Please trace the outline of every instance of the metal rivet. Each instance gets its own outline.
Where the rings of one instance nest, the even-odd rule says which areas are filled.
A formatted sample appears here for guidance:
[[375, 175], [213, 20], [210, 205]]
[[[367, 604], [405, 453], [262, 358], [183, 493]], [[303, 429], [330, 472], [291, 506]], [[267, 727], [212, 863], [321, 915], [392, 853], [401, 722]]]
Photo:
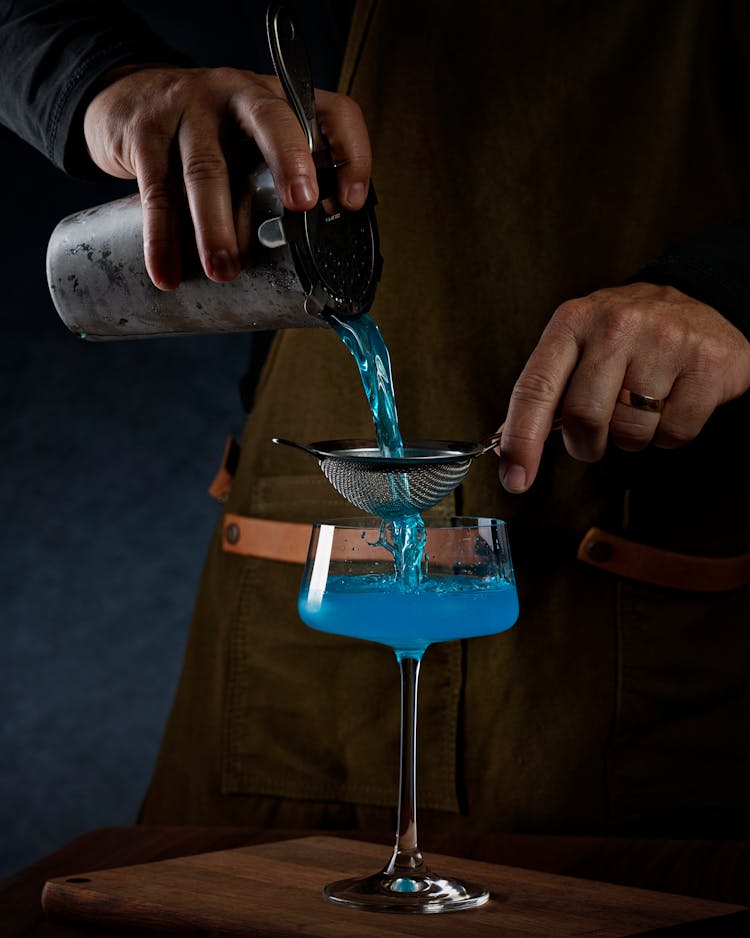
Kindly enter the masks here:
[[234, 523], [229, 523], [225, 529], [225, 537], [228, 543], [232, 545], [236, 545], [240, 538], [240, 530], [238, 525]]
[[604, 563], [610, 560], [612, 556], [612, 545], [603, 541], [592, 541], [587, 546], [587, 552], [591, 560], [596, 563]]

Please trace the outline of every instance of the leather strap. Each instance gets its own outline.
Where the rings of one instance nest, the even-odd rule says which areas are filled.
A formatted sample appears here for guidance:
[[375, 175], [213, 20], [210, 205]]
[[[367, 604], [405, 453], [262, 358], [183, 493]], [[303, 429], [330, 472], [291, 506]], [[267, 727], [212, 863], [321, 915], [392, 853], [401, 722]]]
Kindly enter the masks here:
[[[616, 575], [662, 587], [699, 592], [715, 592], [731, 590], [750, 585], [750, 554], [719, 558], [689, 555], [672, 552], [631, 541], [592, 526], [579, 544], [577, 558], [583, 562]], [[249, 517], [228, 513], [224, 518], [222, 533], [222, 547], [225, 552], [288, 563], [305, 564], [312, 529], [310, 524]]]
[[239, 460], [240, 452], [240, 446], [233, 437], [229, 436], [226, 441], [219, 469], [208, 490], [209, 494], [220, 503], [224, 503], [229, 495]]
[[244, 516], [228, 513], [224, 517], [222, 532], [222, 547], [225, 552], [288, 563], [305, 564], [312, 528], [311, 524], [278, 521]]
[[726, 557], [706, 557], [682, 554], [644, 545], [604, 531], [593, 526], [585, 535], [578, 548], [577, 556], [579, 560], [620, 576], [664, 587], [697, 592], [716, 592], [736, 589], [750, 584], [750, 553]]

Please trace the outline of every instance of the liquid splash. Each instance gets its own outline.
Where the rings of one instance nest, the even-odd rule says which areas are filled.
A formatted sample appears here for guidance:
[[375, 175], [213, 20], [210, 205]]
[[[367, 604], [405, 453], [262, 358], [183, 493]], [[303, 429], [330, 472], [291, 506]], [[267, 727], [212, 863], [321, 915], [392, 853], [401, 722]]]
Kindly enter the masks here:
[[[378, 447], [383, 456], [399, 457], [404, 455], [403, 441], [399, 426], [389, 352], [378, 327], [369, 314], [365, 313], [351, 319], [342, 320], [331, 314], [327, 317], [330, 324], [355, 359], [372, 415]], [[405, 589], [417, 589], [423, 578], [422, 564], [426, 535], [424, 522], [419, 512], [405, 513], [403, 518], [382, 522], [378, 544], [386, 548], [393, 556], [397, 580]], [[403, 503], [403, 497], [398, 493], [408, 492], [409, 483], [406, 474], [396, 474], [389, 481], [394, 502]]]

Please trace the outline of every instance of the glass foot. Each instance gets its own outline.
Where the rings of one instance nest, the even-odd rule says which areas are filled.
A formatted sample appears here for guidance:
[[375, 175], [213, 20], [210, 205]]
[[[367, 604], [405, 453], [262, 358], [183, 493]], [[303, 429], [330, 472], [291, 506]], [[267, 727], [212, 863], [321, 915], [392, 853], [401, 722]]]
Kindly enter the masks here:
[[476, 884], [458, 882], [437, 876], [428, 871], [407, 875], [399, 875], [382, 871], [371, 876], [341, 880], [328, 885], [323, 890], [325, 898], [337, 904], [370, 911], [418, 913], [435, 913], [468, 909], [482, 905], [489, 900], [489, 890]]

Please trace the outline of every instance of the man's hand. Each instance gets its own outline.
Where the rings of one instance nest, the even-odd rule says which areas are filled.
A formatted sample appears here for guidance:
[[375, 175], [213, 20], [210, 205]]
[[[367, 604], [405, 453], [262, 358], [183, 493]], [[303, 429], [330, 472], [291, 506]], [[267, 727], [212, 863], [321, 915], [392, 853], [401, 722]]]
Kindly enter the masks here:
[[[500, 481], [509, 492], [525, 492], [533, 482], [539, 468], [543, 447], [556, 413], [561, 414], [565, 446], [572, 457], [588, 462], [602, 458], [609, 439], [624, 450], [639, 451], [650, 444], [664, 448], [677, 448], [696, 437], [717, 406], [743, 394], [750, 386], [750, 342], [714, 309], [668, 286], [639, 283], [599, 291], [564, 303], [554, 313], [514, 387], [500, 446]], [[639, 409], [617, 401], [621, 389], [667, 401], [661, 413]]]
[[[248, 143], [254, 143], [271, 170], [279, 196], [288, 210], [310, 210], [319, 198], [315, 168], [301, 128], [276, 78], [229, 68], [199, 69], [146, 66], [114, 71], [111, 82], [89, 103], [84, 120], [84, 133], [91, 158], [100, 169], [116, 177], [137, 180], [143, 205], [144, 246], [147, 271], [160, 289], [172, 289], [180, 283], [179, 219], [182, 201], [187, 199], [201, 263], [207, 275], [215, 281], [229, 281], [239, 274], [243, 223], [235, 219], [231, 182], [253, 170]], [[364, 205], [372, 168], [368, 135], [360, 109], [351, 98], [328, 92], [316, 91], [317, 120], [338, 166], [338, 198], [344, 208], [354, 210]]]

